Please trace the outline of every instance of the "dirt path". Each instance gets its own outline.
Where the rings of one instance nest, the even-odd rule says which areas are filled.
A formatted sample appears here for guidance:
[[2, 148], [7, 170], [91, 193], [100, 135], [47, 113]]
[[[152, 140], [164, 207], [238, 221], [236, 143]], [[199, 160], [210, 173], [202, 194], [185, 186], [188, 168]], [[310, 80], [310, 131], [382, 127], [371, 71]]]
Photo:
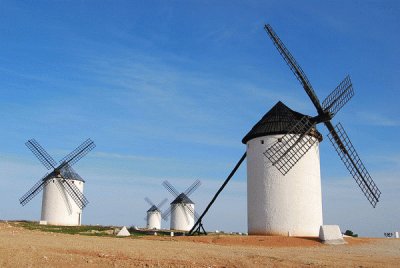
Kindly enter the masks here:
[[214, 236], [192, 237], [144, 237], [136, 238], [94, 237], [79, 235], [70, 235], [28, 230], [5, 223], [0, 223], [0, 267], [122, 267], [254, 267], [265, 266], [288, 267], [332, 266], [339, 267], [398, 267], [400, 263], [400, 239], [348, 239], [349, 245], [331, 246], [323, 245], [314, 239], [297, 238], [250, 236]]

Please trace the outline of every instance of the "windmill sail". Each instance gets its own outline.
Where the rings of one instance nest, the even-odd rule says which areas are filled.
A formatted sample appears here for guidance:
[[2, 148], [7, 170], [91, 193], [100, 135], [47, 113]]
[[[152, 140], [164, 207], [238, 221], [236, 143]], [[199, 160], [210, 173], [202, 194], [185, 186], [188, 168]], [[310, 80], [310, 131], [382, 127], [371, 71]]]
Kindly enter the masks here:
[[166, 179], [162, 184], [173, 196], [177, 197], [179, 194], [179, 193], [175, 187], [170, 184]]
[[331, 142], [342, 161], [366, 197], [373, 207], [375, 207], [380, 198], [381, 193], [367, 170], [362, 162], [345, 131], [340, 123], [335, 126], [335, 131], [331, 131], [328, 136]]
[[277, 49], [296, 77], [303, 87], [313, 103], [317, 108], [317, 110], [322, 112], [322, 108], [318, 98], [314, 91], [312, 86], [304, 72], [300, 66], [296, 61], [292, 55], [280, 39], [269, 24], [264, 27], [274, 44]]
[[[317, 96], [304, 72], [292, 55], [269, 24], [264, 27], [276, 48], [301, 84], [317, 110], [318, 116], [314, 117], [315, 123], [319, 123], [323, 122], [329, 131], [329, 137], [341, 159], [373, 207], [375, 207], [379, 199], [381, 193], [374, 182], [355, 151], [343, 128], [339, 124], [335, 129], [330, 121], [335, 114], [349, 101], [354, 94], [352, 84], [348, 75], [339, 85], [324, 101], [321, 105]], [[286, 147], [287, 151], [283, 152], [285, 148], [281, 145], [274, 144], [265, 154], [284, 175], [293, 167], [309, 147], [305, 141], [303, 146], [302, 140], [298, 139], [294, 142], [288, 138], [291, 143]]]
[[68, 180], [77, 180], [84, 181], [73, 169], [72, 166], [83, 157], [91, 150], [95, 147], [94, 142], [88, 139], [60, 161], [60, 163], [57, 167], [57, 163], [35, 139], [32, 139], [27, 141], [26, 145], [47, 169], [53, 169], [53, 171], [45, 176], [40, 180], [25, 194], [19, 199], [21, 205], [25, 205], [37, 195], [47, 185], [51, 178], [54, 178], [61, 175], [64, 179], [63, 183], [62, 185], [80, 209], [86, 206], [89, 202], [87, 199], [75, 184], [69, 182]]
[[329, 111], [332, 117], [354, 96], [354, 93], [351, 81], [350, 76], [347, 76], [330, 95], [323, 101], [322, 106], [324, 111]]
[[32, 140], [28, 140], [25, 144], [40, 161], [48, 170], [53, 169], [55, 168], [57, 164], [55, 160], [46, 152], [44, 148], [40, 146], [40, 144], [34, 139], [30, 139]]
[[314, 137], [312, 137], [311, 133], [315, 125], [309, 120], [307, 116], [305, 116], [295, 124], [291, 130], [276, 142], [264, 152], [264, 154], [280, 172], [284, 175], [305, 155], [314, 144], [318, 140]]
[[38, 181], [34, 186], [19, 199], [19, 201], [22, 206], [26, 205], [29, 201], [33, 199], [36, 195], [42, 191], [44, 187], [48, 184], [49, 180], [48, 179], [48, 174], [46, 174], [43, 178]]
[[196, 180], [195, 182], [184, 191], [184, 193], [186, 196], [190, 196], [201, 184], [200, 180]]
[[183, 207], [186, 207], [189, 212], [194, 218], [196, 221], [198, 220], [200, 216], [199, 215], [196, 211], [193, 210], [191, 206], [186, 205]]
[[73, 151], [62, 159], [61, 161], [60, 159], [60, 163], [64, 163], [65, 162], [69, 164], [71, 166], [81, 159], [83, 157], [95, 147], [95, 146], [94, 142], [90, 139], [88, 139], [84, 142]]

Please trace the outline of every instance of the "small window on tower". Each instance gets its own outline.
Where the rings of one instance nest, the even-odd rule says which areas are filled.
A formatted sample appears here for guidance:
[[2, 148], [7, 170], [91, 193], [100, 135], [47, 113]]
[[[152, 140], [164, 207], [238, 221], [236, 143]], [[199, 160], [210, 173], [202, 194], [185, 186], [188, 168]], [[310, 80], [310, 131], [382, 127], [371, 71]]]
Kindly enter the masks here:
[[261, 140], [261, 144], [264, 144], [264, 140]]

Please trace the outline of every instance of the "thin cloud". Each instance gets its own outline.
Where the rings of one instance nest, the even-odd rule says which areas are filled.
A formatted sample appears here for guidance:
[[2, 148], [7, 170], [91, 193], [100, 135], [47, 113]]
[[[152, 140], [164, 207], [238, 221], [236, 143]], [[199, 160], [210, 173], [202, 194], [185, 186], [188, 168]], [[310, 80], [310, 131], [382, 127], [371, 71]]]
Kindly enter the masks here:
[[361, 121], [368, 125], [387, 127], [396, 127], [400, 126], [400, 121], [385, 115], [374, 113], [362, 112], [364, 113], [358, 113], [358, 116], [363, 120]]
[[222, 26], [209, 32], [208, 34], [203, 37], [204, 40], [217, 42], [218, 43], [223, 43], [228, 41], [234, 38], [238, 34], [235, 30], [235, 28], [224, 25], [225, 26]]
[[374, 178], [380, 178], [375, 181], [382, 193], [376, 208], [372, 208], [357, 185], [352, 179], [346, 178], [332, 178], [328, 180], [323, 180], [323, 197], [324, 219], [324, 224], [339, 224], [343, 231], [350, 229], [362, 236], [382, 237], [384, 232], [395, 231], [398, 226], [397, 224], [400, 220], [400, 210], [398, 204], [399, 200], [398, 193], [400, 189], [397, 176], [395, 172], [380, 172], [372, 174]]
[[120, 160], [133, 160], [138, 161], [136, 160], [145, 161], [151, 161], [160, 160], [160, 158], [144, 156], [139, 155], [123, 154], [114, 153], [106, 152], [100, 152], [96, 151], [96, 152], [91, 153], [91, 156], [95, 158], [102, 158]]

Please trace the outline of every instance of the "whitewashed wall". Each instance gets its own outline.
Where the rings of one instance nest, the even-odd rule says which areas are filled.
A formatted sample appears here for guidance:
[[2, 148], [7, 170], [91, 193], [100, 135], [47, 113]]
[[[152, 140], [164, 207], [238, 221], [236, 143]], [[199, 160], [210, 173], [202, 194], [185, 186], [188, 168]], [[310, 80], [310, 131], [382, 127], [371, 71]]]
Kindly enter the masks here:
[[158, 211], [148, 211], [147, 214], [147, 229], [161, 229], [161, 213]]
[[284, 135], [272, 135], [253, 139], [247, 142], [247, 188], [248, 210], [248, 234], [254, 234], [265, 235], [318, 236], [319, 232], [319, 227], [323, 224], [322, 211], [321, 182], [320, 173], [319, 142], [317, 141], [313, 146], [284, 177], [263, 154], [276, 140]]
[[[47, 224], [56, 225], [65, 225], [74, 226], [81, 225], [82, 210], [79, 208], [75, 202], [67, 192], [62, 184], [62, 178], [54, 178], [46, 185], [43, 191], [41, 221], [47, 221]], [[84, 182], [76, 180], [69, 180], [70, 183], [74, 183], [81, 192], [83, 192]]]
[[[182, 204], [172, 204], [172, 209], [170, 227], [171, 230], [177, 230], [188, 231], [193, 227], [194, 223], [194, 215], [190, 212], [188, 208], [184, 207]], [[192, 204], [186, 204], [186, 206], [188, 206], [192, 208], [193, 212], [194, 212], [194, 205]]]

